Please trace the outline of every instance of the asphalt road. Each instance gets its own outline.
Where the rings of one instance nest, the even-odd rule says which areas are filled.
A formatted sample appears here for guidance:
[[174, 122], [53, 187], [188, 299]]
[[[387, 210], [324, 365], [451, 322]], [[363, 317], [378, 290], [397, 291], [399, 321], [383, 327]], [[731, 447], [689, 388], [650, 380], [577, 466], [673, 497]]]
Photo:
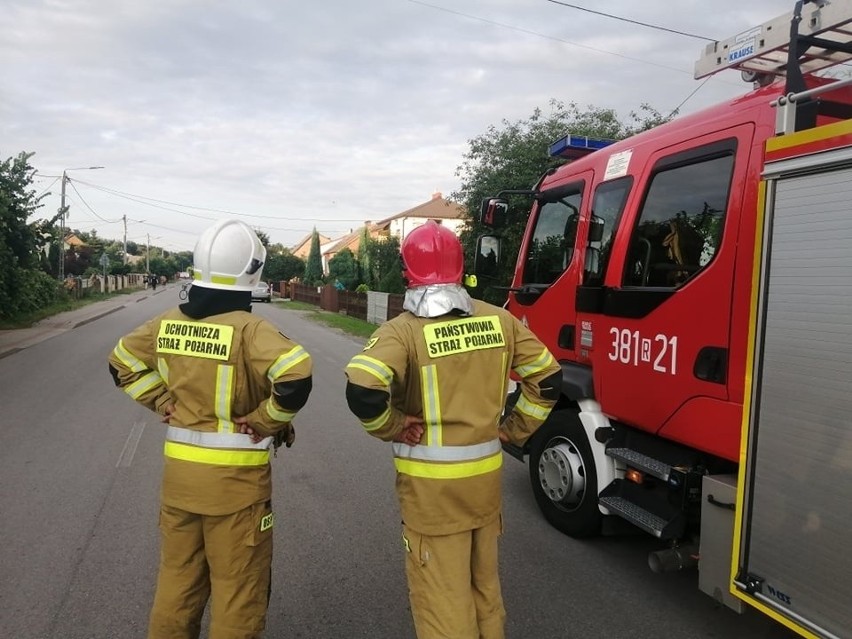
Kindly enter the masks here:
[[[163, 428], [158, 419], [113, 387], [105, 361], [118, 338], [146, 319], [179, 302], [173, 286], [87, 324], [63, 332], [0, 359], [1, 412], [0, 447], [0, 637], [17, 639], [144, 638], [156, 575], [158, 498]], [[267, 637], [318, 639], [414, 637], [407, 601], [392, 459], [387, 445], [367, 436], [345, 407], [343, 366], [363, 342], [306, 320], [304, 314], [259, 304], [254, 309], [312, 352], [315, 367], [313, 396], [296, 420], [297, 438], [293, 449], [281, 449], [274, 463], [275, 555]], [[510, 638], [576, 638], [781, 639], [794, 635], [755, 612], [738, 616], [698, 591], [696, 572], [657, 576], [647, 569], [647, 553], [658, 548], [644, 536], [576, 542], [551, 529], [538, 513], [529, 488], [526, 466], [507, 456], [504, 467], [505, 533], [501, 543], [501, 571]]]

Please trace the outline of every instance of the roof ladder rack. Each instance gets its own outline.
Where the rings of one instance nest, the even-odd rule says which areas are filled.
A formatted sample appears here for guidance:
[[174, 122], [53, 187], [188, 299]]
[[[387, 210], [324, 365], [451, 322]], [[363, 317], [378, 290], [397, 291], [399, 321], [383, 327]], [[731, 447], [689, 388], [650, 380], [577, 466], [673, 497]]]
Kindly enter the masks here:
[[804, 74], [828, 68], [852, 59], [852, 0], [798, 0], [793, 11], [727, 39], [709, 44], [701, 57], [695, 64], [695, 78], [700, 79], [727, 69], [740, 69], [744, 80], [763, 85], [770, 83], [776, 76], [787, 76], [787, 93], [803, 91], [805, 87], [802, 78]]

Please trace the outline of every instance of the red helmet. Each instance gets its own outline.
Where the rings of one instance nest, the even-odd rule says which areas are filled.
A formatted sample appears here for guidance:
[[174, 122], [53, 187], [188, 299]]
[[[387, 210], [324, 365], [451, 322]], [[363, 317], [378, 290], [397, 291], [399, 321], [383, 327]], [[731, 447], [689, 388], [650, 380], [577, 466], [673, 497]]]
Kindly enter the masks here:
[[455, 234], [445, 227], [430, 220], [411, 232], [403, 241], [401, 247], [401, 257], [403, 265], [403, 277], [407, 279], [409, 288], [434, 284], [461, 283], [463, 272], [463, 253], [461, 245]]

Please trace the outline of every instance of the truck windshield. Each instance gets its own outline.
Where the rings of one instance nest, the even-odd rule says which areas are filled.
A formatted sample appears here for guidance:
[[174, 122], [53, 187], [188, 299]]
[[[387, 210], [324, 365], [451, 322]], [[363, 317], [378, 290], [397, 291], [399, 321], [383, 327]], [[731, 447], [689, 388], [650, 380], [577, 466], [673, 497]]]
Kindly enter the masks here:
[[523, 272], [522, 284], [539, 285], [550, 285], [567, 269], [573, 258], [579, 213], [582, 200], [582, 183], [545, 193], [539, 201], [539, 208]]

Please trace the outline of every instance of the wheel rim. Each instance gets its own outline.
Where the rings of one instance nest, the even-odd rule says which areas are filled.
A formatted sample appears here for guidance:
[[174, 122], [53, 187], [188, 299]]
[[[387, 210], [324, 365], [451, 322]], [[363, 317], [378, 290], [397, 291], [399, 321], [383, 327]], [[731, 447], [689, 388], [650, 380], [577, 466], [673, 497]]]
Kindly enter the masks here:
[[575, 510], [581, 504], [585, 490], [585, 471], [582, 457], [573, 442], [564, 438], [558, 438], [550, 441], [539, 459], [539, 481], [544, 494], [558, 507], [567, 511]]

